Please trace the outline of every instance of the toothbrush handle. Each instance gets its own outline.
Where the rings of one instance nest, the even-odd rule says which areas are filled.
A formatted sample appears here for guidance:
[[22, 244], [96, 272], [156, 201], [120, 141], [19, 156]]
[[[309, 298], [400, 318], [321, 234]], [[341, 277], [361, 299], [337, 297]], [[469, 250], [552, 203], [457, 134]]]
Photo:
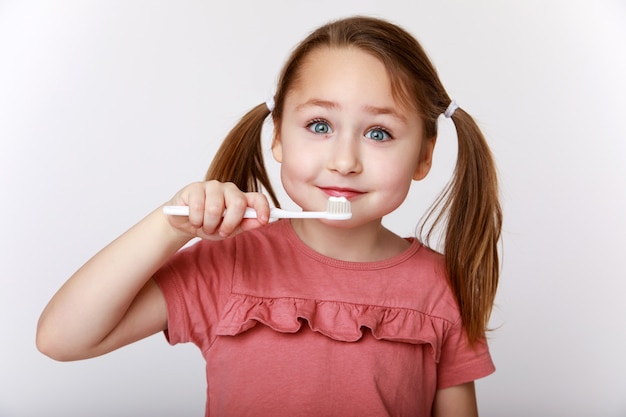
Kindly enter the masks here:
[[[180, 216], [189, 216], [189, 206], [163, 206], [163, 213], [167, 215]], [[257, 218], [257, 213], [253, 208], [247, 207], [243, 217], [246, 218]]]
[[[326, 216], [327, 212], [305, 212], [291, 211], [275, 208], [271, 208], [270, 213], [270, 218], [280, 219], [281, 218], [322, 218]], [[164, 206], [163, 209], [164, 214], [168, 215], [183, 216], [189, 216], [189, 206]], [[256, 218], [257, 216], [255, 209], [248, 207], [245, 212], [243, 218]]]
[[187, 206], [164, 206], [163, 209], [163, 213], [167, 215], [178, 216], [188, 216], [189, 214], [189, 207]]
[[[323, 218], [327, 217], [328, 212], [304, 211], [290, 211], [277, 208], [271, 208], [270, 213], [270, 218], [280, 219], [281, 218], [309, 218], [307, 219], [316, 218]], [[249, 209], [254, 212], [254, 209]], [[256, 218], [256, 211], [254, 216]], [[246, 212], [249, 210], [247, 209]]]

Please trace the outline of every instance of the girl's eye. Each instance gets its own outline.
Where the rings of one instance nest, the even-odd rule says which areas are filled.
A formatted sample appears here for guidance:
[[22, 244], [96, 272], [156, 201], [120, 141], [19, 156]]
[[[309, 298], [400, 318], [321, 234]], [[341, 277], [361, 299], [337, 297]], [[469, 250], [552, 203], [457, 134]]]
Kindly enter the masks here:
[[391, 138], [390, 134], [385, 130], [381, 128], [374, 128], [365, 133], [365, 137], [366, 137], [375, 141], [383, 141], [387, 140]]
[[332, 133], [332, 130], [330, 126], [327, 122], [323, 121], [314, 121], [307, 125], [308, 129], [313, 132], [317, 134], [328, 134]]

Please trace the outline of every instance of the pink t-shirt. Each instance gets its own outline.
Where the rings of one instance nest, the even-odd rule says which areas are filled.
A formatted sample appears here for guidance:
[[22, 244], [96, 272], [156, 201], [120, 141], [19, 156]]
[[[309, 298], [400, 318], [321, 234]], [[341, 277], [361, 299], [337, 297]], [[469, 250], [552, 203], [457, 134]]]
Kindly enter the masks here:
[[469, 348], [454, 297], [447, 284], [443, 257], [411, 238], [408, 250], [391, 259], [366, 263], [341, 261], [323, 256], [305, 245], [294, 232], [288, 220], [282, 220], [220, 242], [201, 241], [181, 251], [159, 270], [155, 277], [166, 299], [168, 311], [168, 329], [165, 334], [170, 343], [192, 342], [199, 347], [206, 361], [207, 393], [206, 416], [430, 416], [435, 390], [471, 381], [489, 374], [495, 370], [485, 341]]

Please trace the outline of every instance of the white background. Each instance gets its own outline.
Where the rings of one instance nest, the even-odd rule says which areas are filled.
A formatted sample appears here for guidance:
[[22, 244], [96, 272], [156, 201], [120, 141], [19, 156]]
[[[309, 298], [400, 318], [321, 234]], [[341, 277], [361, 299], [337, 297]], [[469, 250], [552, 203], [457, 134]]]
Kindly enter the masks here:
[[[205, 403], [204, 362], [193, 345], [169, 346], [160, 334], [100, 358], [74, 363], [58, 363], [36, 352], [34, 341], [36, 320], [49, 298], [85, 260], [184, 185], [202, 177], [223, 135], [243, 113], [270, 95], [279, 70], [292, 47], [311, 30], [330, 19], [360, 13], [384, 17], [403, 25], [426, 46], [450, 94], [479, 122], [491, 144], [499, 167], [504, 214], [502, 275], [490, 344], [498, 372], [478, 383], [481, 416], [626, 416], [626, 264], [624, 255], [626, 232], [626, 6], [624, 1], [405, 1], [232, 1], [216, 3], [208, 1], [0, 1], [0, 254], [2, 267], [0, 297], [0, 416], [201, 416]], [[455, 135], [449, 120], [442, 120], [435, 165], [428, 179], [416, 185], [404, 207], [385, 221], [400, 234], [411, 234], [420, 216], [449, 177], [455, 154]], [[277, 165], [269, 163], [276, 180]]]

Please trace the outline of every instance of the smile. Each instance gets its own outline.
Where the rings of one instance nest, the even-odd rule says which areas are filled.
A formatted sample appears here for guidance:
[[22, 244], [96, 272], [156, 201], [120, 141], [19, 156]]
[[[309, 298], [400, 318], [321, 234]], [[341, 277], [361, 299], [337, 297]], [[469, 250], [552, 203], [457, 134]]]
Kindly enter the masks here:
[[357, 197], [365, 193], [362, 191], [357, 190], [348, 188], [336, 187], [319, 187], [323, 192], [329, 196], [336, 197], [344, 197], [349, 200]]

